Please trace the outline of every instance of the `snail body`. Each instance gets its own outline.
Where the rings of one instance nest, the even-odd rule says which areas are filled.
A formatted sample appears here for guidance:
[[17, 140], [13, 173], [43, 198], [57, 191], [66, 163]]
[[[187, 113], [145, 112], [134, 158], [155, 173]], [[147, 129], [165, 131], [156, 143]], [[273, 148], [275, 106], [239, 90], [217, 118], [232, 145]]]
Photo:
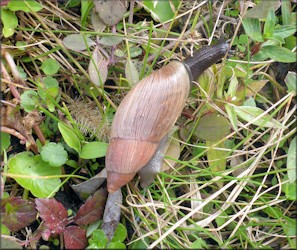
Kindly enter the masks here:
[[228, 43], [223, 43], [200, 50], [191, 58], [187, 59], [183, 62], [173, 61], [160, 69], [153, 72], [138, 83], [125, 97], [119, 106], [112, 123], [111, 132], [111, 138], [106, 157], [107, 181], [108, 192], [112, 193], [129, 182], [135, 175], [151, 161], [153, 156], [156, 155], [160, 142], [165, 140], [170, 129], [175, 123], [182, 111], [189, 94], [191, 81], [196, 78], [207, 68], [225, 55], [228, 49]]

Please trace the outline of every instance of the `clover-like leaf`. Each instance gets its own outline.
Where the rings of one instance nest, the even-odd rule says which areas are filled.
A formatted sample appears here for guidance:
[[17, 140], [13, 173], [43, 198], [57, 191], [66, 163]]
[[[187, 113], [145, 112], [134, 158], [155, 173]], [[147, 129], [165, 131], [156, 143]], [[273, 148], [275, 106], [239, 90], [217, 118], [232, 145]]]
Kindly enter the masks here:
[[61, 144], [53, 143], [55, 142], [50, 142], [43, 147], [40, 154], [43, 160], [43, 161], [48, 162], [50, 166], [55, 167], [59, 167], [65, 164], [68, 158], [68, 156], [67, 152]]
[[55, 60], [51, 58], [44, 60], [41, 66], [41, 68], [46, 75], [52, 75], [57, 73], [60, 67], [60, 64]]
[[34, 110], [36, 105], [36, 101], [39, 98], [37, 92], [33, 90], [27, 90], [23, 92], [20, 97], [21, 99], [21, 107], [23, 107], [25, 111], [29, 113], [30, 112]]
[[35, 156], [30, 152], [23, 152], [18, 154], [11, 158], [8, 162], [8, 173], [16, 175], [11, 178], [14, 178], [16, 182], [24, 188], [30, 190], [35, 197], [42, 198], [46, 197], [55, 192], [58, 191], [57, 186], [58, 188], [61, 182], [59, 178], [53, 176], [62, 174], [60, 168], [53, 168], [47, 163], [42, 160], [40, 155]]

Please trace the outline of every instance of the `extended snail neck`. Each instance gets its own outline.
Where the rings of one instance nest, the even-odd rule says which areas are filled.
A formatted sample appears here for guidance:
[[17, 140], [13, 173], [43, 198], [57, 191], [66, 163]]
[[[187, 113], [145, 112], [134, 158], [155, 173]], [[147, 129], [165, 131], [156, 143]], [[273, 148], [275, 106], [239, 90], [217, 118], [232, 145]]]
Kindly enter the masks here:
[[213, 46], [206, 46], [195, 52], [194, 53], [192, 57], [187, 57], [183, 62], [183, 63], [189, 74], [191, 81], [195, 80], [209, 67], [225, 56], [229, 48], [229, 44], [227, 42], [223, 42]]

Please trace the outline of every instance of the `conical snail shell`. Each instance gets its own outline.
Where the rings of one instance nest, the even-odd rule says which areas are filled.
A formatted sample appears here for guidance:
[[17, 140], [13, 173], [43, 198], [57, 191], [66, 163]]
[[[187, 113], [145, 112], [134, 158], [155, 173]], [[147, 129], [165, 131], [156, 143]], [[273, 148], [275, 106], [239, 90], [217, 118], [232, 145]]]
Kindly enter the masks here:
[[186, 69], [182, 63], [177, 61], [172, 61], [167, 65], [151, 74], [139, 82], [127, 95], [121, 103], [115, 115], [112, 125], [111, 139], [106, 158], [106, 163], [109, 192], [113, 192], [130, 181], [141, 168], [149, 161], [156, 150], [160, 141], [174, 124], [181, 113], [186, 101], [190, 87], [190, 79]]
[[[144, 167], [154, 154], [160, 141], [163, 139], [179, 117], [186, 102], [190, 89], [191, 78], [195, 79], [207, 68], [212, 64], [223, 57], [228, 48], [228, 44], [224, 43], [212, 47], [208, 47], [196, 55], [199, 59], [190, 59], [184, 62], [173, 61], [160, 69], [153, 72], [148, 76], [141, 80], [125, 97], [121, 103], [116, 113], [112, 124], [111, 133], [111, 138], [106, 157], [107, 179], [107, 185], [108, 191], [112, 193], [130, 181], [140, 169]], [[201, 63], [199, 68], [195, 63]]]

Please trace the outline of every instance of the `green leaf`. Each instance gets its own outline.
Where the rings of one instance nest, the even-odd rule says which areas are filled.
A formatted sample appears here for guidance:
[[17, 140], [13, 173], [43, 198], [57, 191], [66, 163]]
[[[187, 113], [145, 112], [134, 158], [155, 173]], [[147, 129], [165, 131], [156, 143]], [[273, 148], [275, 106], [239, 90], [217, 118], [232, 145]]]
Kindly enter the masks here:
[[83, 35], [84, 34], [70, 34], [63, 39], [63, 43], [66, 48], [79, 52], [87, 49], [88, 47], [96, 45], [96, 44], [93, 40], [88, 37]]
[[13, 11], [20, 11], [29, 12], [33, 11], [36, 12], [40, 11], [43, 7], [37, 2], [32, 0], [28, 1], [10, 0], [7, 6], [8, 6], [9, 9]]
[[127, 59], [126, 63], [125, 70], [126, 77], [128, 81], [130, 86], [135, 86], [139, 81], [139, 74], [136, 67], [131, 59]]
[[297, 90], [296, 86], [297, 78], [296, 72], [289, 71], [287, 74], [287, 75], [284, 80], [288, 88], [288, 92], [294, 91], [296, 96]]
[[41, 154], [43, 161], [48, 162], [50, 166], [55, 167], [59, 167], [65, 164], [67, 160], [68, 156], [67, 152], [63, 147], [61, 144], [53, 143], [55, 142], [51, 142], [42, 147]]
[[264, 113], [265, 112], [261, 109], [257, 107], [243, 106], [234, 106], [234, 109], [237, 114], [239, 117], [247, 122], [252, 122], [252, 124], [263, 127], [278, 128], [284, 128], [284, 127], [281, 123], [274, 119], [268, 114], [266, 114], [260, 118], [258, 118], [260, 115]]
[[126, 245], [121, 242], [111, 242], [107, 245], [106, 249], [126, 249]]
[[201, 238], [199, 238], [195, 240], [190, 246], [191, 249], [203, 249], [208, 248], [208, 246], [205, 241]]
[[233, 106], [226, 104], [225, 107], [227, 113], [230, 121], [234, 130], [237, 131], [238, 129], [238, 122], [236, 113], [233, 107]]
[[26, 112], [30, 112], [34, 110], [36, 105], [36, 100], [38, 99], [38, 95], [36, 91], [32, 90], [26, 90], [26, 91], [22, 93], [20, 97], [21, 101], [21, 107], [23, 107]]
[[58, 127], [61, 133], [63, 138], [68, 146], [72, 148], [77, 152], [80, 153], [81, 151], [81, 146], [80, 141], [76, 135], [73, 131], [73, 130], [69, 128], [63, 124], [62, 123], [58, 123]]
[[80, 158], [87, 159], [93, 159], [103, 157], [106, 155], [108, 144], [104, 142], [94, 141], [88, 143], [82, 147], [80, 155]]
[[242, 22], [243, 22], [243, 26], [247, 35], [255, 41], [261, 42], [265, 42], [264, 41], [261, 31], [261, 27], [259, 19], [248, 18], [244, 18]]
[[276, 17], [273, 9], [269, 9], [271, 10], [269, 11], [265, 22], [264, 29], [264, 37], [268, 38], [272, 36], [274, 29], [276, 21]]
[[53, 88], [58, 88], [59, 84], [57, 80], [51, 76], [48, 76], [44, 78], [43, 77], [43, 81], [45, 85], [46, 89]]
[[296, 54], [286, 48], [277, 46], [275, 45], [267, 45], [269, 46], [264, 46], [261, 48], [261, 52], [265, 54], [268, 57], [278, 62], [289, 63], [297, 62], [296, 61]]
[[99, 41], [100, 44], [102, 45], [109, 46], [113, 46], [117, 45], [121, 42], [122, 42], [124, 38], [119, 36], [104, 36], [106, 37], [102, 37]]
[[142, 3], [145, 9], [151, 13], [152, 17], [155, 21], [163, 23], [164, 22], [166, 22], [174, 17], [175, 13], [176, 12], [179, 5], [180, 0], [173, 0], [169, 1], [157, 0], [153, 1], [149, 0], [144, 0]]
[[[60, 168], [53, 168], [47, 163], [42, 160], [40, 155], [35, 156], [30, 152], [24, 152], [16, 155], [9, 160], [8, 165], [8, 173], [18, 175], [17, 177], [12, 177], [16, 182], [24, 188], [30, 190], [35, 197], [42, 198], [48, 197], [51, 193], [59, 191], [57, 189], [61, 182], [59, 178], [54, 177], [56, 175], [61, 175], [61, 171]], [[37, 177], [48, 177], [42, 179]], [[23, 175], [25, 177], [18, 177]], [[52, 177], [54, 178], [48, 178]]]
[[295, 182], [293, 183], [287, 183], [282, 185], [282, 188], [284, 192], [285, 193], [288, 200], [296, 201], [297, 199], [297, 183]]
[[105, 248], [107, 243], [108, 243], [108, 239], [105, 234], [103, 230], [99, 229], [95, 229], [97, 230], [94, 230], [89, 240], [88, 239], [89, 245], [88, 249], [92, 246], [94, 246], [90, 249], [93, 249], [95, 245], [96, 248], [103, 249]]
[[228, 151], [223, 150], [215, 149], [213, 147], [217, 148], [221, 148], [223, 149], [228, 147], [226, 147], [227, 143], [226, 142], [224, 143], [217, 144], [217, 141], [206, 141], [206, 147], [210, 147], [209, 148], [207, 151], [207, 156], [208, 162], [210, 169], [211, 172], [214, 173], [222, 171], [226, 169], [226, 166]]
[[1, 156], [3, 152], [3, 150], [7, 150], [10, 145], [11, 145], [10, 136], [11, 138], [10, 134], [2, 132], [1, 133], [1, 137], [0, 135], [1, 141]]
[[84, 0], [82, 1], [81, 2], [81, 21], [82, 27], [85, 27], [86, 26], [86, 22], [88, 17], [88, 15], [90, 11], [93, 7], [94, 5], [92, 0]]
[[290, 25], [287, 25], [283, 26], [278, 26], [274, 29], [273, 36], [278, 37], [282, 37], [280, 38], [284, 39], [292, 35], [296, 32], [296, 26]]
[[146, 237], [140, 239], [136, 241], [135, 241], [129, 245], [129, 249], [147, 249], [147, 248], [149, 244], [149, 239]]
[[204, 140], [209, 141], [218, 141], [225, 137], [230, 131], [231, 126], [228, 120], [222, 116], [216, 113], [212, 113], [210, 114], [204, 115], [199, 121], [195, 131], [194, 134], [198, 137]]
[[244, 16], [246, 17], [258, 19], [262, 19], [266, 18], [271, 8], [273, 8], [274, 11], [276, 11], [280, 6], [281, 5], [280, 0], [261, 0], [255, 7], [247, 11], [246, 15]]
[[51, 58], [44, 60], [43, 62], [40, 68], [41, 68], [46, 75], [52, 75], [57, 73], [60, 67], [60, 64], [55, 60]]
[[127, 231], [125, 226], [122, 224], [120, 222], [114, 233], [114, 235], [111, 241], [112, 242], [122, 242], [126, 239], [127, 235]]
[[10, 11], [11, 10], [1, 8], [1, 18], [3, 25], [3, 33], [4, 37], [8, 37], [14, 34], [14, 30], [18, 25], [18, 19], [14, 12]]
[[296, 151], [297, 137], [295, 136], [291, 142], [290, 143], [290, 144], [287, 156], [287, 168], [288, 176], [290, 183], [294, 183], [296, 180], [297, 163], [296, 156]]

